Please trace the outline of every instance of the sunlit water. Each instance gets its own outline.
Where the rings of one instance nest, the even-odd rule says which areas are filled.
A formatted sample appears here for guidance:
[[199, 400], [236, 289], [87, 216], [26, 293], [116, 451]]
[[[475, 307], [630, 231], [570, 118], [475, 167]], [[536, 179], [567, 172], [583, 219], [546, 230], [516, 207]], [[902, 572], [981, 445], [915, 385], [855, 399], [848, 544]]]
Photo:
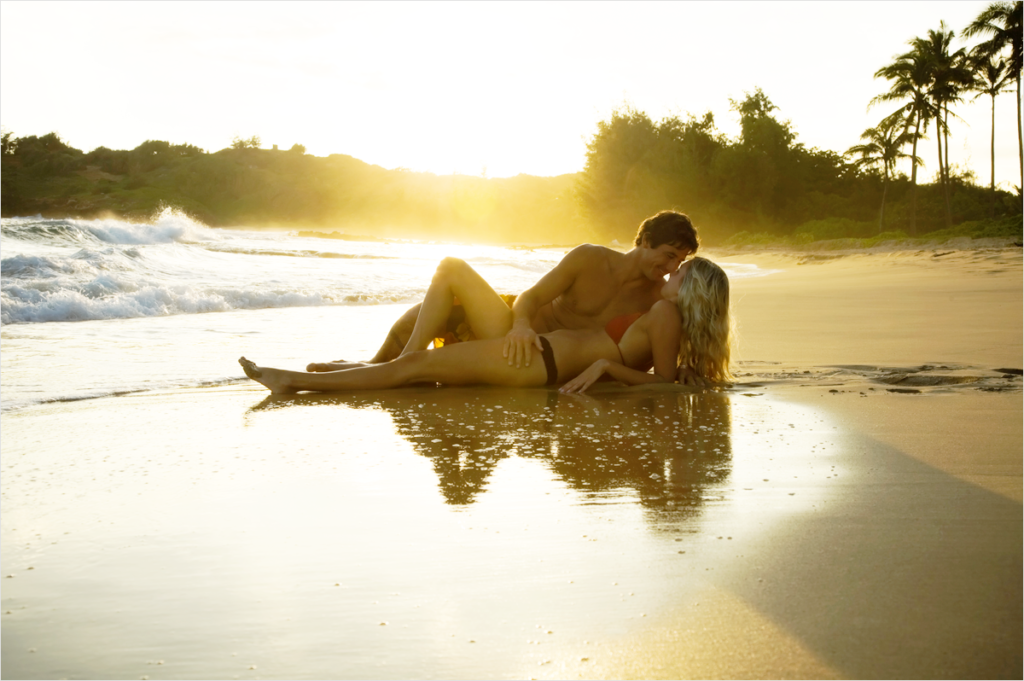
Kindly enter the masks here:
[[[547, 389], [423, 388], [374, 393], [273, 398], [239, 374], [238, 355], [284, 366], [372, 354], [397, 315], [423, 295], [437, 261], [450, 254], [469, 260], [500, 292], [524, 290], [563, 256], [563, 249], [525, 250], [440, 244], [330, 241], [256, 232], [212, 230], [170, 213], [150, 226], [111, 221], [3, 220], [2, 397], [3, 674], [5, 678], [441, 678], [550, 676], [601, 657], [600, 644], [651, 621], [743, 555], [768, 525], [822, 503], [821, 488], [803, 481], [831, 475], [832, 428], [811, 411], [733, 394], [615, 390], [570, 398]], [[724, 263], [732, 277], [764, 275], [753, 266]]]

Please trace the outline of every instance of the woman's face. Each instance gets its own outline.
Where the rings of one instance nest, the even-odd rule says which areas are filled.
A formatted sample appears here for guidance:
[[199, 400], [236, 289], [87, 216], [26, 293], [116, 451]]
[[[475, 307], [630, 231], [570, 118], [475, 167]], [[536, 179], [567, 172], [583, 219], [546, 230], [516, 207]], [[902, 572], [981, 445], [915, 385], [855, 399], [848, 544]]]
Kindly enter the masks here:
[[678, 291], [692, 263], [692, 259], [682, 263], [675, 272], [671, 274], [662, 289], [662, 296], [670, 301], [675, 302], [677, 297]]

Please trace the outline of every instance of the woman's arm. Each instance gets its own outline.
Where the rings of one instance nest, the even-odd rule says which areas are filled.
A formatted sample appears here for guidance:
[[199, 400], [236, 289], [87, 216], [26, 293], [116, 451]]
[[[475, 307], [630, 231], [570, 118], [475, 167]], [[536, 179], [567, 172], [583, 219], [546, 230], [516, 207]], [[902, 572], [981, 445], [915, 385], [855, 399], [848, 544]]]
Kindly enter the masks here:
[[578, 393], [586, 390], [604, 375], [628, 385], [637, 385], [655, 383], [669, 383], [674, 382], [674, 378], [666, 378], [656, 373], [643, 372], [625, 366], [617, 362], [602, 359], [595, 362], [586, 370], [562, 386], [559, 392], [568, 393]]
[[[636, 325], [644, 324], [638, 331], [646, 332], [644, 341], [648, 344], [654, 367], [654, 374], [627, 367], [620, 363], [603, 359], [597, 361], [581, 374], [565, 384], [560, 390], [567, 393], [584, 391], [604, 375], [628, 385], [637, 385], [655, 383], [674, 383], [677, 376], [678, 351], [681, 332], [681, 327], [678, 310], [668, 301], [659, 301], [651, 309]], [[623, 340], [634, 344], [638, 341], [625, 335]], [[627, 333], [633, 331], [632, 327]]]

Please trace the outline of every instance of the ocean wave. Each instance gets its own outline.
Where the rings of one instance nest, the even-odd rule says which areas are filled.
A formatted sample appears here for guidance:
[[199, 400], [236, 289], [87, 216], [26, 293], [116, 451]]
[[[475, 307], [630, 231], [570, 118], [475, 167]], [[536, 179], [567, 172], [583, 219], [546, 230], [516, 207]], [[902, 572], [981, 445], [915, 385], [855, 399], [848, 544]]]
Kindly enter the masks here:
[[311, 258], [375, 260], [384, 260], [399, 259], [394, 256], [390, 256], [371, 254], [356, 254], [309, 250], [289, 250], [248, 247], [214, 245], [206, 247], [208, 250], [220, 253], [247, 255]]
[[84, 276], [106, 271], [128, 271], [137, 269], [139, 261], [143, 259], [142, 253], [136, 248], [117, 248], [95, 249], [84, 248], [69, 256], [20, 254], [0, 260], [0, 275], [5, 278], [30, 279], [42, 278], [46, 279], [64, 276]]
[[18, 239], [23, 241], [75, 245], [98, 243], [118, 245], [138, 245], [216, 241], [221, 238], [215, 230], [200, 224], [181, 212], [166, 208], [152, 223], [136, 223], [115, 219], [96, 219], [92, 220], [76, 219], [25, 218], [5, 219], [2, 234], [8, 238]]
[[333, 305], [373, 305], [393, 303], [418, 302], [423, 296], [422, 290], [397, 294], [349, 293], [327, 293], [281, 290], [250, 290], [231, 288], [194, 289], [188, 286], [161, 286], [145, 285], [109, 273], [78, 285], [73, 289], [38, 281], [25, 285], [9, 283], [0, 294], [0, 324], [16, 324], [98, 320], [196, 314], [242, 310]]
[[237, 289], [195, 290], [187, 286], [163, 286], [141, 285], [109, 275], [96, 278], [73, 289], [64, 287], [49, 291], [39, 285], [6, 285], [0, 295], [0, 320], [3, 324], [114, 319], [220, 312], [242, 309], [257, 309], [334, 304], [333, 300], [319, 293], [306, 293], [295, 291], [257, 291]]

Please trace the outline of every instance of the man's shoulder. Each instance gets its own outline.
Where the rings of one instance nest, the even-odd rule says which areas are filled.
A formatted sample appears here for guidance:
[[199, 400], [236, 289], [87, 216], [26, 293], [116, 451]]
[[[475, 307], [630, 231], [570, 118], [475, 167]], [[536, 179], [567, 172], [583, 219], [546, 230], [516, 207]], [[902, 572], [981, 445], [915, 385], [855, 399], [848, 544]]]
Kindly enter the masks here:
[[620, 255], [622, 254], [606, 246], [589, 243], [583, 243], [573, 248], [570, 252], [580, 252], [597, 254], [616, 255]]
[[622, 256], [622, 254], [604, 246], [586, 243], [577, 246], [567, 253], [563, 260], [586, 266], [604, 264]]

